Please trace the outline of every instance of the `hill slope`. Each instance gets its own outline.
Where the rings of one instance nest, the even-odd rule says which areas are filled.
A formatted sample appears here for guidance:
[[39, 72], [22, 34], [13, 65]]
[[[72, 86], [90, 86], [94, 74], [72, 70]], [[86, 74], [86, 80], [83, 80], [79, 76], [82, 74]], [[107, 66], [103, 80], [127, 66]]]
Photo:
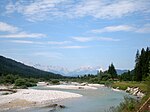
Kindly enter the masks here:
[[0, 74], [5, 74], [3, 75], [8, 74], [14, 74], [26, 77], [35, 77], [39, 78], [39, 77], [43, 78], [41, 77], [45, 78], [43, 77], [52, 78], [60, 78], [64, 76], [57, 74], [56, 74], [49, 72], [43, 71], [30, 66], [28, 66], [24, 64], [8, 58], [6, 58], [2, 56], [0, 56]]

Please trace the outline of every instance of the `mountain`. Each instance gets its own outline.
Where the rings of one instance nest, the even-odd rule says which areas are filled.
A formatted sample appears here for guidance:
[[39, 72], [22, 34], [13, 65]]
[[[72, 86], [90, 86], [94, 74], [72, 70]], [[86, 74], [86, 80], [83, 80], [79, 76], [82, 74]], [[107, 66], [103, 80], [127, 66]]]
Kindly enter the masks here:
[[54, 73], [62, 74], [66, 76], [75, 76], [89, 74], [97, 74], [97, 71], [102, 70], [103, 72], [103, 69], [97, 66], [98, 67], [84, 66], [80, 67], [74, 70], [68, 70], [67, 68], [58, 66], [46, 66], [38, 64], [36, 64], [32, 65], [36, 68], [43, 70], [50, 71]]
[[48, 71], [54, 72], [53, 73], [65, 75], [69, 73], [69, 70], [67, 68], [58, 66], [53, 66], [49, 65], [51, 66], [47, 65], [35, 64], [32, 66], [41, 70]]
[[76, 76], [80, 75], [91, 74], [96, 75], [98, 71], [102, 70], [103, 72], [102, 68], [98, 67], [99, 66], [95, 67], [87, 66], [83, 66], [79, 68], [69, 72], [68, 74], [72, 76]]
[[13, 74], [22, 76], [27, 77], [35, 77], [40, 78], [38, 77], [43, 78], [45, 77], [46, 78], [60, 78], [64, 76], [50, 72], [48, 72], [34, 68], [35, 67], [28, 66], [24, 64], [8, 58], [6, 58], [2, 56], [0, 56], [0, 74], [5, 74], [3, 75], [8, 74]]
[[[59, 66], [51, 66], [45, 65], [47, 66], [39, 64], [37, 64], [32, 65], [36, 68], [37, 68], [41, 70], [50, 71], [57, 74], [61, 74], [65, 76], [75, 76], [89, 74], [95, 74], [96, 76], [98, 70], [99, 71], [104, 71], [101, 67], [97, 66], [95, 67], [87, 66], [83, 66], [78, 68], [74, 70], [68, 70], [67, 68]], [[118, 75], [121, 75], [123, 73], [128, 71], [129, 70], [124, 70], [116, 69]]]

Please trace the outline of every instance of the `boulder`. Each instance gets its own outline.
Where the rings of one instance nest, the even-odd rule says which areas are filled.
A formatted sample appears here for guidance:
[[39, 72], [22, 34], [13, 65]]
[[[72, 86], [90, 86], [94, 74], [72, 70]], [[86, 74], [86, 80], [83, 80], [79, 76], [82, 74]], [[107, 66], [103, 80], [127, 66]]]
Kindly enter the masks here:
[[141, 98], [145, 96], [145, 94], [139, 91], [137, 94], [138, 97]]
[[63, 105], [59, 105], [60, 108], [65, 108], [65, 106]]

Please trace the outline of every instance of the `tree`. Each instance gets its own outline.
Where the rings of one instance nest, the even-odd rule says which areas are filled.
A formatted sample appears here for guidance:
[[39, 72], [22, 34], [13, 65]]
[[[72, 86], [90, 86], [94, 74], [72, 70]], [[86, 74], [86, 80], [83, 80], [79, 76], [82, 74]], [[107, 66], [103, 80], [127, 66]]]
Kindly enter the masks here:
[[140, 55], [138, 50], [136, 54], [135, 65], [135, 70], [134, 68], [135, 74], [135, 79], [136, 81], [140, 81], [145, 80], [148, 76], [149, 69], [148, 66], [149, 68], [150, 54], [150, 50], [148, 46], [146, 50], [143, 48], [142, 47], [141, 53]]
[[122, 74], [121, 73], [120, 80], [127, 81], [132, 81], [133, 77], [130, 71], [126, 72]]
[[140, 57], [139, 50], [137, 50], [135, 61], [135, 80], [137, 81], [141, 81], [142, 79], [140, 65]]
[[110, 74], [112, 79], [117, 78], [117, 73], [113, 64], [113, 63], [109, 66], [108, 71], [109, 75]]

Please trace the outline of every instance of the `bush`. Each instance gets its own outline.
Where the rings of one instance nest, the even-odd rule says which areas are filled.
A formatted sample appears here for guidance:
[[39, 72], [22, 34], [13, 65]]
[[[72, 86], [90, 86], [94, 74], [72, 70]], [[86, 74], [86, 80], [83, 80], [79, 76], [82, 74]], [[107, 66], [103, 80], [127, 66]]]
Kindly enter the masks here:
[[53, 80], [52, 79], [51, 84], [57, 85], [61, 83], [57, 80]]
[[136, 99], [131, 98], [127, 96], [124, 97], [124, 102], [120, 103], [120, 105], [115, 108], [110, 108], [109, 112], [135, 112], [136, 111], [136, 107], [137, 103], [138, 103]]
[[15, 86], [19, 86], [26, 85], [26, 81], [23, 79], [20, 78], [15, 81]]
[[31, 82], [27, 79], [22, 79], [20, 78], [15, 81], [15, 86], [18, 86], [15, 88], [19, 88], [18, 87], [22, 89], [26, 89], [28, 87], [36, 86], [36, 83]]

